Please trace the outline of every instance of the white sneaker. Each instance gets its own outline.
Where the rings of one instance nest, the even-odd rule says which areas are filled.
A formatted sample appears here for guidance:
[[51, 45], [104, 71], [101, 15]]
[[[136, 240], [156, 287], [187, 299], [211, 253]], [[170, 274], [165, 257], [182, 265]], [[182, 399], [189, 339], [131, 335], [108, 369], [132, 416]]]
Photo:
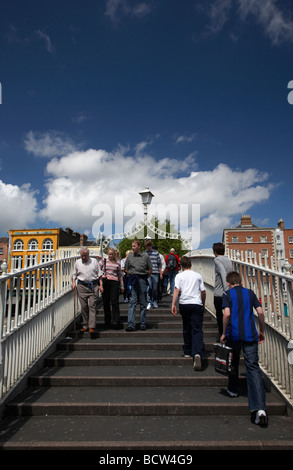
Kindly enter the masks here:
[[152, 307], [151, 303], [148, 303], [147, 308], [147, 309], [151, 309]]
[[266, 413], [264, 410], [260, 410], [256, 412], [255, 423], [256, 425], [260, 425], [260, 427], [267, 427], [268, 423], [268, 418]]
[[231, 392], [228, 388], [227, 391], [228, 395], [232, 398], [240, 396], [238, 394], [238, 393]]
[[199, 354], [198, 354], [194, 356], [194, 361], [193, 366], [194, 370], [198, 370], [197, 371], [202, 369], [201, 360], [201, 358]]
[[154, 301], [153, 304], [153, 308], [158, 308], [158, 305], [156, 301]]

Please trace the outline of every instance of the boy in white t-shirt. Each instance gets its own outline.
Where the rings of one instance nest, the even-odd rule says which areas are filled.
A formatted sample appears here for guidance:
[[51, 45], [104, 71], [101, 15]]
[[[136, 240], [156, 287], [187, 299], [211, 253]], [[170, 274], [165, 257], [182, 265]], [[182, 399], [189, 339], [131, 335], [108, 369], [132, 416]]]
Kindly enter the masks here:
[[191, 270], [191, 259], [183, 255], [180, 262], [183, 271], [176, 276], [171, 310], [174, 316], [177, 314], [176, 302], [179, 296], [179, 311], [182, 317], [183, 327], [183, 336], [184, 342], [183, 349], [185, 357], [193, 357], [193, 364], [194, 370], [201, 370], [201, 363], [203, 348], [203, 332], [202, 328], [206, 294], [204, 283], [200, 274]]

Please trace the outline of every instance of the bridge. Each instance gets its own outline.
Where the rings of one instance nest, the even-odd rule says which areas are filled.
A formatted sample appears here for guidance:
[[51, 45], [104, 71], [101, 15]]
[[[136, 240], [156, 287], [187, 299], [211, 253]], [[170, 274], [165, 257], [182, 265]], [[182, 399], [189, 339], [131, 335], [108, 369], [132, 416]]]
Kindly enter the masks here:
[[[153, 449], [185, 450], [204, 449], [293, 449], [292, 407], [293, 403], [293, 334], [292, 275], [287, 272], [278, 272], [264, 266], [254, 258], [231, 257], [235, 269], [241, 273], [244, 286], [252, 288], [265, 307], [266, 340], [259, 348], [260, 361], [267, 393], [269, 428], [262, 429], [250, 423], [245, 384], [245, 368], [241, 374], [243, 390], [238, 399], [230, 399], [223, 394], [228, 380], [213, 371], [213, 345], [217, 336], [213, 297], [214, 275], [214, 258], [207, 250], [190, 253], [193, 269], [201, 273], [207, 290], [204, 330], [205, 355], [203, 371], [195, 373], [189, 360], [181, 356], [182, 350], [181, 320], [170, 313], [171, 296], [164, 296], [158, 310], [148, 311], [147, 319], [148, 329], [144, 332], [107, 331], [103, 329], [102, 305], [97, 316], [97, 329], [94, 337], [79, 334], [79, 305], [71, 286], [71, 278], [75, 261], [79, 255], [77, 251], [57, 252], [55, 259], [11, 273], [5, 273], [0, 278], [0, 449], [96, 449], [100, 450]], [[125, 324], [127, 319], [127, 305], [120, 303], [121, 315]]]

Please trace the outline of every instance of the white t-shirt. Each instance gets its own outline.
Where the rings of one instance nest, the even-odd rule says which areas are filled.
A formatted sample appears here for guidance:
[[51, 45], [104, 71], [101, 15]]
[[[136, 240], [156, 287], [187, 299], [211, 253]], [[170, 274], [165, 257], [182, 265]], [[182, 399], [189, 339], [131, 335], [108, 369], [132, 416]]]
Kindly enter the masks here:
[[179, 304], [193, 304], [202, 305], [201, 294], [202, 291], [205, 291], [205, 287], [201, 275], [191, 270], [186, 270], [176, 275], [175, 280], [175, 287], [179, 290], [181, 294], [179, 298]]

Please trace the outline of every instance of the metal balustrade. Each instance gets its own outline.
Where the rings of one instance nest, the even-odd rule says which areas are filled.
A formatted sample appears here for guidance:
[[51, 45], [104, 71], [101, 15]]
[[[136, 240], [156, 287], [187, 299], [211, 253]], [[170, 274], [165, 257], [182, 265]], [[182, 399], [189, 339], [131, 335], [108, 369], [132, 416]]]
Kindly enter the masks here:
[[[268, 268], [268, 264], [265, 259], [265, 266], [262, 265], [263, 259], [252, 255], [248, 258], [241, 253], [231, 257], [234, 269], [240, 273], [243, 286], [252, 289], [260, 300], [264, 311], [265, 319], [265, 342], [259, 345], [259, 362], [263, 371], [292, 407], [293, 403], [293, 361], [289, 361], [289, 343], [293, 338], [293, 299], [292, 294], [293, 276], [289, 274], [289, 264], [286, 272], [281, 272]], [[201, 273], [205, 284], [207, 293], [206, 307], [215, 317], [213, 300], [214, 282], [214, 258], [213, 254], [197, 252], [192, 254], [192, 268]], [[273, 260], [270, 266], [274, 266]]]
[[11, 390], [64, 329], [73, 321], [75, 308], [74, 303], [74, 294], [72, 290], [72, 275], [74, 263], [78, 255], [65, 258], [53, 260], [0, 276], [0, 399], [6, 395]]

